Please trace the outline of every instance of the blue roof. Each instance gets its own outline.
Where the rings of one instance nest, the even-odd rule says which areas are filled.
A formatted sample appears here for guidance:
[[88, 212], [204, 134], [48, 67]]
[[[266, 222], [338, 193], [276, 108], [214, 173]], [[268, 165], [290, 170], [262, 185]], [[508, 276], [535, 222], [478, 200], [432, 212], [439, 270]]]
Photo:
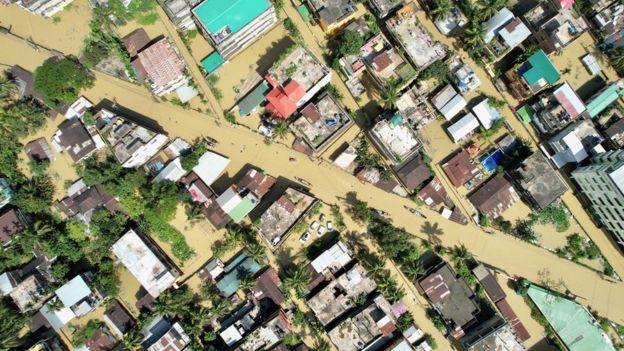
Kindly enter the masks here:
[[520, 68], [520, 72], [529, 85], [533, 85], [541, 79], [544, 79], [551, 85], [559, 81], [560, 75], [546, 54], [541, 50], [539, 50], [532, 55], [531, 55], [525, 64]]
[[214, 51], [206, 57], [201, 61], [202, 65], [208, 74], [212, 73], [224, 63], [224, 60], [220, 53], [216, 51]]
[[611, 84], [611, 85], [590, 101], [587, 105], [587, 110], [591, 118], [596, 117], [610, 105], [618, 99], [622, 93], [618, 88], [617, 84]]
[[250, 257], [248, 257], [246, 252], [243, 252], [225, 267], [224, 268], [225, 273], [222, 279], [219, 280], [216, 285], [218, 289], [224, 297], [229, 297], [235, 293], [240, 286], [241, 279], [247, 275], [253, 275], [259, 271], [262, 267]]
[[268, 0], [205, 0], [193, 10], [197, 17], [211, 34], [215, 34], [227, 26], [230, 33], [236, 33], [245, 26], [265, 11], [271, 7], [271, 5]]

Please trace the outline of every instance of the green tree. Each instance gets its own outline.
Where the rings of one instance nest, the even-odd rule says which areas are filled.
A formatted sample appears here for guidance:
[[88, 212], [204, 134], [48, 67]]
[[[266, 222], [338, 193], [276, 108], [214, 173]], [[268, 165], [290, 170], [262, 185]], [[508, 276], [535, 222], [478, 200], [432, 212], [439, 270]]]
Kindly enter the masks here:
[[435, 8], [431, 12], [431, 17], [436, 21], [440, 21], [444, 20], [452, 15], [452, 11], [454, 6], [451, 0], [435, 0], [434, 3]]
[[21, 209], [24, 212], [33, 214], [36, 213], [46, 213], [50, 211], [50, 207], [52, 203], [52, 199], [54, 194], [54, 186], [50, 177], [46, 175], [39, 176], [37, 175], [28, 180], [17, 189], [11, 198], [11, 202]]
[[17, 89], [14, 83], [8, 78], [6, 74], [2, 74], [0, 77], [0, 105], [5, 105], [15, 101], [17, 97]]
[[353, 219], [358, 222], [366, 224], [371, 221], [372, 217], [371, 211], [368, 206], [368, 203], [360, 200], [357, 200], [355, 204], [350, 207], [349, 211]]
[[463, 243], [459, 245], [455, 245], [452, 249], [450, 253], [451, 257], [451, 261], [453, 261], [454, 262], [456, 266], [472, 258], [472, 254], [471, 254]]
[[414, 322], [414, 320], [413, 316], [410, 312], [406, 312], [399, 317], [397, 321], [397, 329], [402, 332], [413, 326]]
[[303, 266], [295, 266], [287, 270], [283, 285], [286, 290], [295, 290], [295, 291], [299, 297], [303, 297], [308, 291], [308, 285], [312, 279], [310, 272]]
[[357, 32], [349, 30], [346, 30], [340, 37], [340, 45], [338, 50], [340, 55], [355, 55], [359, 54], [360, 50], [364, 43], [363, 37]]
[[394, 109], [398, 100], [400, 96], [400, 91], [399, 87], [400, 85], [400, 81], [393, 78], [386, 81], [386, 85], [381, 94], [381, 98], [386, 109]]
[[60, 58], [54, 57], [47, 60], [34, 71], [34, 87], [36, 93], [42, 95], [47, 104], [54, 107], [64, 103], [69, 104], [73, 103], [78, 97], [81, 90], [92, 87], [94, 83], [94, 78], [89, 71], [78, 63], [66, 57]]
[[194, 147], [192, 152], [182, 157], [181, 162], [183, 169], [190, 171], [196, 166], [197, 166], [200, 158], [208, 151], [208, 147], [202, 142], [198, 142]]
[[470, 22], [468, 28], [464, 32], [464, 41], [468, 44], [473, 46], [481, 42], [483, 36], [487, 30], [487, 27], [485, 23], [475, 20]]
[[609, 52], [608, 55], [612, 65], [620, 72], [624, 72], [624, 47], [616, 47]]
[[282, 140], [285, 139], [288, 134], [289, 130], [288, 129], [288, 124], [285, 120], [281, 120], [274, 126], [273, 131], [273, 136], [278, 138]]

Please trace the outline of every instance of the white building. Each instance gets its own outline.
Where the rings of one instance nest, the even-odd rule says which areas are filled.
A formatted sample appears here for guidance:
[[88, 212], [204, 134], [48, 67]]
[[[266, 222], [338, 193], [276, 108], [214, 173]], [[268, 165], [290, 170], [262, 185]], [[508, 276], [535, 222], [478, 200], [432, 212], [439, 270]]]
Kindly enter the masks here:
[[44, 0], [26, 1], [22, 0], [17, 2], [19, 6], [34, 14], [41, 15], [45, 17], [51, 17], [57, 13], [62, 10], [68, 5], [74, 1], [72, 0]]
[[199, 158], [198, 163], [193, 169], [193, 171], [206, 185], [210, 186], [223, 172], [229, 163], [231, 161], [226, 157], [222, 156], [213, 152], [208, 151]]
[[431, 101], [432, 103], [444, 117], [448, 121], [449, 121], [464, 109], [467, 105], [466, 100], [460, 95], [459, 95], [451, 85], [447, 85], [432, 98]]
[[475, 116], [470, 112], [463, 117], [452, 125], [448, 127], [447, 131], [454, 141], [456, 143], [460, 142], [473, 133], [477, 129], [479, 128], [479, 122]]
[[490, 129], [495, 121], [503, 118], [503, 116], [499, 113], [497, 109], [493, 107], [489, 104], [489, 99], [485, 99], [478, 104], [472, 108], [472, 111], [482, 125], [486, 130]]

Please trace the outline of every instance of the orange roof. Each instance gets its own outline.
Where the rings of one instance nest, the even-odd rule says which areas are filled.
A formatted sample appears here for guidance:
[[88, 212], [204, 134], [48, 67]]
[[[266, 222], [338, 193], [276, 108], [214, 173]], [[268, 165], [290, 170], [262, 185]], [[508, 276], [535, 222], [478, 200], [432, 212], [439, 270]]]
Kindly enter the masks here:
[[276, 87], [267, 94], [266, 97], [268, 103], [266, 107], [270, 113], [277, 117], [287, 119], [297, 110], [297, 102], [306, 94], [296, 81], [292, 80], [284, 87]]
[[292, 80], [284, 87], [284, 91], [289, 98], [291, 100], [296, 103], [297, 102], [305, 95], [305, 92], [298, 82], [294, 80]]

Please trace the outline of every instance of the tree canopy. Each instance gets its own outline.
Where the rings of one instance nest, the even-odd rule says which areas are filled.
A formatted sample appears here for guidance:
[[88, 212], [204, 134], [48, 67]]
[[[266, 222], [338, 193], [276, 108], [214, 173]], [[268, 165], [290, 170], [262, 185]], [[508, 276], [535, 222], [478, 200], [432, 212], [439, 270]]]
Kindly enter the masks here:
[[66, 57], [60, 58], [54, 57], [47, 60], [35, 70], [34, 77], [34, 88], [37, 93], [42, 95], [46, 103], [52, 107], [56, 107], [62, 104], [69, 104], [77, 99], [81, 90], [92, 87], [94, 83], [94, 78], [88, 70], [78, 63]]

